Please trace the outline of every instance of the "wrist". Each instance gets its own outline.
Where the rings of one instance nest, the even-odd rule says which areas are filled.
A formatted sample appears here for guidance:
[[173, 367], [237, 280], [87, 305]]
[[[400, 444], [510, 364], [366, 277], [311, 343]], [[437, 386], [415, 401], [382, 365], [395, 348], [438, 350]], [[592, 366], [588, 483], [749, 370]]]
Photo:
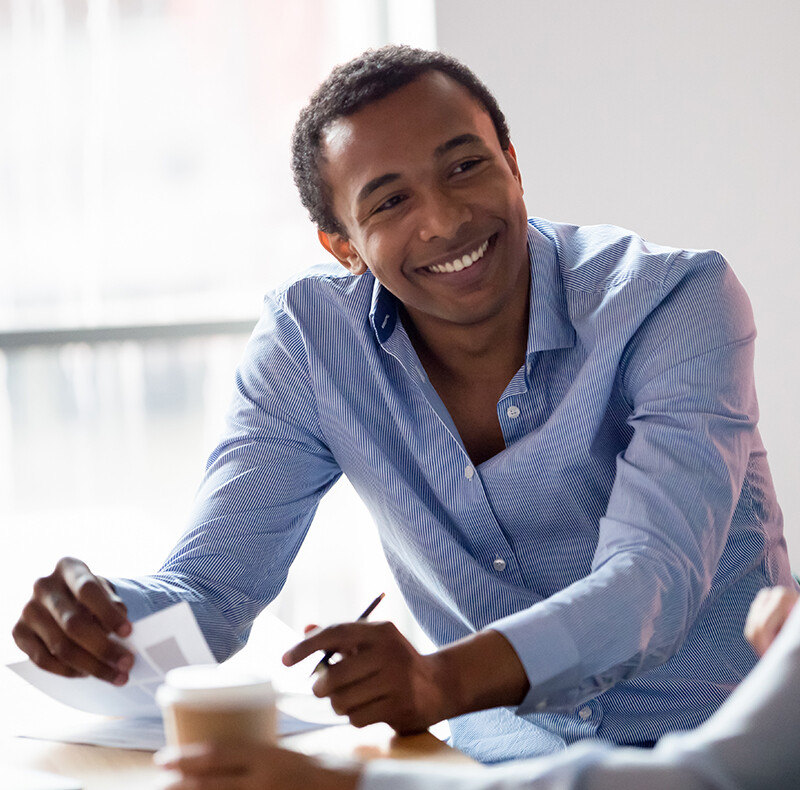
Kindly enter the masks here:
[[445, 718], [500, 706], [515, 706], [521, 703], [529, 691], [530, 685], [522, 663], [508, 640], [498, 632], [491, 629], [479, 632], [442, 649], [435, 654], [438, 664], [437, 669], [444, 702], [448, 709]]

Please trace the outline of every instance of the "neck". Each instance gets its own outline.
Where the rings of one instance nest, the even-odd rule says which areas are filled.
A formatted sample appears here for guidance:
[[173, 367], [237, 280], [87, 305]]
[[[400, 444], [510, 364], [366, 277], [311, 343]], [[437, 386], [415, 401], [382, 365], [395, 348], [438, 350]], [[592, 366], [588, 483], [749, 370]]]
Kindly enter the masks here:
[[524, 361], [527, 347], [529, 296], [526, 288], [524, 299], [520, 299], [491, 320], [467, 326], [449, 324], [444, 322], [416, 321], [406, 308], [402, 308], [405, 324], [411, 341], [430, 378], [436, 380], [445, 377], [453, 380], [474, 381], [478, 379], [492, 379], [503, 378], [507, 384]]

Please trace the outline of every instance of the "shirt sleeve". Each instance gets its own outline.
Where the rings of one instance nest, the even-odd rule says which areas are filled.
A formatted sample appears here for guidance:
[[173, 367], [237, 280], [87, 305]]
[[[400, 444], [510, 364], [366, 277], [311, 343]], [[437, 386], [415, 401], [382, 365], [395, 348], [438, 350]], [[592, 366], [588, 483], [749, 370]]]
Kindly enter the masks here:
[[319, 500], [341, 473], [327, 446], [317, 418], [314, 394], [302, 337], [291, 315], [273, 300], [267, 297], [263, 314], [250, 340], [236, 375], [236, 388], [228, 416], [226, 434], [210, 456], [187, 529], [157, 574], [135, 579], [111, 579], [134, 620], [180, 601], [188, 601], [214, 655], [222, 661], [245, 644], [253, 619], [278, 594], [315, 513]]
[[684, 253], [676, 257], [662, 286], [662, 298], [634, 333], [620, 357], [617, 379], [630, 408], [631, 441], [617, 459], [616, 477], [605, 515], [600, 521], [598, 542], [590, 574], [535, 606], [493, 624], [512, 644], [524, 665], [532, 688], [517, 713], [570, 709], [623, 680], [661, 664], [677, 652], [694, 623], [718, 567], [743, 482], [755, 434], [757, 413], [753, 374], [754, 327], [748, 298], [722, 257], [715, 253]]
[[386, 760], [367, 762], [358, 790], [495, 790], [643, 790], [675, 790], [678, 786], [682, 790], [739, 790], [732, 785], [710, 780], [706, 771], [681, 762], [677, 754], [657, 757], [652, 751], [631, 748], [615, 749], [606, 743], [592, 741], [576, 744], [556, 755], [489, 767], [462, 765]]
[[769, 652], [717, 712], [695, 731], [669, 735], [661, 739], [654, 749], [617, 748], [597, 740], [577, 743], [556, 755], [493, 767], [382, 760], [367, 763], [358, 790], [563, 790], [717, 790], [794, 790], [800, 771], [800, 752], [797, 748], [797, 734], [800, 729], [800, 605], [795, 608]]

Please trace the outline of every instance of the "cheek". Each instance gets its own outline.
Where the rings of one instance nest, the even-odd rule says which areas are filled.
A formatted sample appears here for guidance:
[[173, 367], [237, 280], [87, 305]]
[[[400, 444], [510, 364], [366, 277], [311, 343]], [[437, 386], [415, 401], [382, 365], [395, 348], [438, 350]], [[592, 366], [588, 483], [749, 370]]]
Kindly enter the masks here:
[[372, 272], [377, 274], [399, 266], [403, 258], [404, 242], [398, 233], [382, 231], [367, 235], [362, 244], [363, 258]]

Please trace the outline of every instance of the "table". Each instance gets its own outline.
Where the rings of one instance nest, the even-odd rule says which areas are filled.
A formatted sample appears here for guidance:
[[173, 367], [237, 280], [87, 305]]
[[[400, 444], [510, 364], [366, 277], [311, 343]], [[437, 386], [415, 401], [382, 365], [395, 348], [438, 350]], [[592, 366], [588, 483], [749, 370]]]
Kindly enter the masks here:
[[[14, 737], [15, 732], [36, 730], [37, 722], [69, 724], [70, 720], [86, 716], [50, 699], [24, 682], [4, 667], [0, 667], [0, 707], [2, 718], [0, 725], [0, 776], [11, 768], [46, 771], [78, 779], [85, 790], [156, 790], [161, 772], [153, 765], [151, 752], [71, 744]], [[411, 736], [398, 736], [386, 724], [375, 724], [360, 730], [348, 725], [340, 725], [282, 738], [281, 745], [309, 754], [333, 755], [364, 760], [380, 757], [463, 762], [472, 762], [468, 757], [447, 745], [429, 732]]]

